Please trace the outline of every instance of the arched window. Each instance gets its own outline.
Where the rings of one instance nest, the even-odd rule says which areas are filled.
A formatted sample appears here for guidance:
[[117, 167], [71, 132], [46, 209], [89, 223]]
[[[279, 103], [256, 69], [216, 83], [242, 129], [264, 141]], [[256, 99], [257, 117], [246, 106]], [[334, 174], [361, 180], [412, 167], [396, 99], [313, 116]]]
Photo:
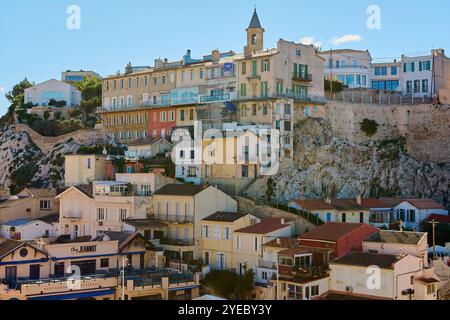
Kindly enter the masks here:
[[256, 45], [257, 43], [257, 35], [255, 34], [253, 34], [251, 38], [252, 45]]

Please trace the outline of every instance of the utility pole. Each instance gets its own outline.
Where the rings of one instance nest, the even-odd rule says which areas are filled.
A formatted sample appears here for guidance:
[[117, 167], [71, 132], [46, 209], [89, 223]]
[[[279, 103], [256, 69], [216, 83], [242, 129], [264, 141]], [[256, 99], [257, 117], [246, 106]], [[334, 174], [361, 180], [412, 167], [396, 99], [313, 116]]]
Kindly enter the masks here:
[[331, 47], [331, 57], [330, 55], [331, 59], [331, 79], [330, 86], [331, 100], [333, 96], [333, 67], [334, 63], [333, 58], [333, 50]]
[[433, 246], [433, 260], [437, 260], [436, 247], [436, 226], [438, 223], [434, 218], [431, 222], [427, 222], [432, 224], [432, 228]]

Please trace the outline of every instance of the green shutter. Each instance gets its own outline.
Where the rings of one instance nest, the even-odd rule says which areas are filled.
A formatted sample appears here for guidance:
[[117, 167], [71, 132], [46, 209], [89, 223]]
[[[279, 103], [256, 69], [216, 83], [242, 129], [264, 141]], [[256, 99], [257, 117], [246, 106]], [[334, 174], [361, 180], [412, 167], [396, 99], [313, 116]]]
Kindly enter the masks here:
[[403, 65], [403, 72], [406, 73], [407, 71], [407, 66], [405, 62]]
[[422, 71], [423, 69], [423, 62], [421, 61], [419, 61], [419, 71]]
[[412, 66], [411, 71], [414, 72], [415, 72], [415, 62], [412, 62], [411, 65]]
[[308, 71], [308, 65], [305, 65], [305, 79], [309, 80], [309, 79], [308, 76], [309, 78]]
[[297, 72], [298, 68], [297, 63], [294, 63], [294, 71], [293, 69], [294, 78], [297, 78]]

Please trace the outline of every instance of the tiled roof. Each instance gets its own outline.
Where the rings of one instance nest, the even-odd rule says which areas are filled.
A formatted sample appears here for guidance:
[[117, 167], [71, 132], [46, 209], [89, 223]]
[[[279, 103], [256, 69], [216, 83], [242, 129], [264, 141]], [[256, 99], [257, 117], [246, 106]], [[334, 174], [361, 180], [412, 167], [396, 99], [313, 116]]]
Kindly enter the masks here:
[[[124, 248], [131, 242], [138, 237], [144, 239], [139, 233], [114, 232], [112, 231], [105, 231], [100, 235], [92, 241], [101, 241], [105, 238], [103, 237], [106, 236], [112, 241], [118, 241], [119, 243], [119, 249], [121, 250]], [[150, 246], [154, 248], [153, 244], [152, 244], [147, 241], [145, 241], [147, 246]]]
[[283, 219], [271, 218], [269, 219], [263, 220], [262, 222], [238, 230], [236, 232], [242, 233], [259, 234], [265, 234], [290, 226], [290, 225], [285, 223], [283, 224], [281, 223]]
[[446, 209], [446, 208], [436, 201], [431, 199], [407, 199], [403, 201], [405, 201], [409, 202], [417, 208], [420, 209]]
[[201, 220], [204, 220], [202, 221], [229, 222], [233, 222], [240, 219], [241, 218], [246, 216], [247, 215], [242, 213], [222, 212], [217, 212], [213, 214]]
[[263, 246], [266, 247], [282, 248], [289, 249], [297, 245], [298, 244], [298, 240], [297, 237], [281, 237], [264, 244]]
[[331, 222], [320, 226], [306, 233], [299, 236], [300, 240], [301, 239], [307, 240], [305, 239], [317, 240], [330, 241], [334, 242], [346, 235], [360, 228], [366, 227], [364, 224], [347, 223], [343, 223]]
[[356, 200], [352, 199], [333, 199], [331, 202], [335, 209], [340, 210], [338, 211], [353, 210], [366, 210], [368, 209], [359, 204]]
[[149, 138], [137, 140], [128, 144], [128, 146], [137, 146], [152, 145], [162, 140], [166, 140], [160, 137], [152, 137], [154, 138]]
[[87, 185], [78, 185], [74, 187], [79, 190], [81, 192], [87, 196], [91, 198], [93, 198], [93, 185], [91, 184]]
[[182, 184], [170, 184], [165, 186], [159, 190], [155, 192], [155, 195], [170, 195], [189, 196], [193, 196], [203, 191], [208, 187], [204, 185]]
[[391, 255], [376, 254], [364, 253], [360, 253], [352, 252], [341, 258], [333, 260], [330, 264], [334, 264], [354, 266], [368, 267], [371, 266], [377, 266], [383, 269], [392, 269], [395, 263], [401, 259], [401, 256]]
[[60, 214], [51, 214], [37, 219], [35, 220], [39, 220], [48, 223], [54, 223], [59, 221]]
[[391, 208], [404, 200], [397, 198], [378, 198], [380, 199], [374, 198], [363, 198], [362, 201], [362, 205], [367, 208], [375, 208], [373, 209], [380, 208]]
[[450, 217], [449, 215], [445, 215], [433, 214], [431, 215], [425, 219], [423, 223], [430, 222], [431, 222], [434, 220], [437, 222], [441, 223], [450, 224]]
[[427, 233], [415, 232], [406, 232], [396, 231], [384, 230], [380, 230], [380, 233], [376, 233], [367, 238], [364, 242], [390, 243], [407, 244], [417, 245], [426, 234]]
[[306, 210], [331, 210], [335, 208], [331, 205], [320, 199], [316, 200], [295, 200], [296, 203]]
[[2, 258], [9, 253], [14, 250], [24, 245], [25, 243], [26, 242], [6, 239], [0, 239], [0, 258]]
[[259, 29], [257, 28], [262, 28], [259, 18], [257, 14], [256, 9], [255, 9], [253, 14], [252, 19], [249, 25], [248, 29], [254, 28]]
[[27, 188], [26, 190], [30, 192], [34, 197], [41, 198], [49, 198], [54, 197], [57, 195], [56, 190], [52, 189], [33, 188]]

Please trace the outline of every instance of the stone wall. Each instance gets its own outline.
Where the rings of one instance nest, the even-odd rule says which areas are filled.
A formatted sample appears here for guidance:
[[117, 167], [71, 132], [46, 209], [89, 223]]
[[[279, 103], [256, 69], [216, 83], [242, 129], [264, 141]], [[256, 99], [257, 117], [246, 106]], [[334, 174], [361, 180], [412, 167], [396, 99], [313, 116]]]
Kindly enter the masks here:
[[313, 224], [304, 218], [292, 213], [291, 213], [268, 206], [255, 204], [255, 202], [249, 199], [242, 197], [237, 197], [238, 205], [238, 211], [244, 213], [251, 214], [261, 219], [270, 218], [277, 218], [289, 220], [294, 220], [294, 234], [299, 235], [316, 228]]
[[90, 130], [85, 129], [77, 131], [63, 135], [55, 137], [46, 137], [41, 135], [32, 129], [27, 125], [21, 124], [17, 124], [13, 126], [17, 132], [26, 132], [30, 137], [36, 146], [45, 154], [50, 152], [57, 144], [61, 144], [66, 142], [70, 139], [73, 139], [76, 143], [81, 144], [88, 144], [91, 142], [101, 142], [105, 141], [105, 135], [99, 130], [92, 129]]
[[[373, 140], [377, 141], [394, 138], [398, 136], [405, 136], [407, 143], [407, 149], [409, 154], [413, 157], [419, 160], [430, 161], [441, 163], [450, 163], [450, 106], [446, 105], [392, 105], [388, 106], [371, 104], [356, 104], [331, 101], [326, 105], [327, 113], [326, 117], [330, 122], [333, 130], [338, 137], [357, 143], [359, 143]], [[360, 129], [360, 122], [365, 118], [376, 121], [380, 125], [377, 134], [373, 137], [367, 137]]]

